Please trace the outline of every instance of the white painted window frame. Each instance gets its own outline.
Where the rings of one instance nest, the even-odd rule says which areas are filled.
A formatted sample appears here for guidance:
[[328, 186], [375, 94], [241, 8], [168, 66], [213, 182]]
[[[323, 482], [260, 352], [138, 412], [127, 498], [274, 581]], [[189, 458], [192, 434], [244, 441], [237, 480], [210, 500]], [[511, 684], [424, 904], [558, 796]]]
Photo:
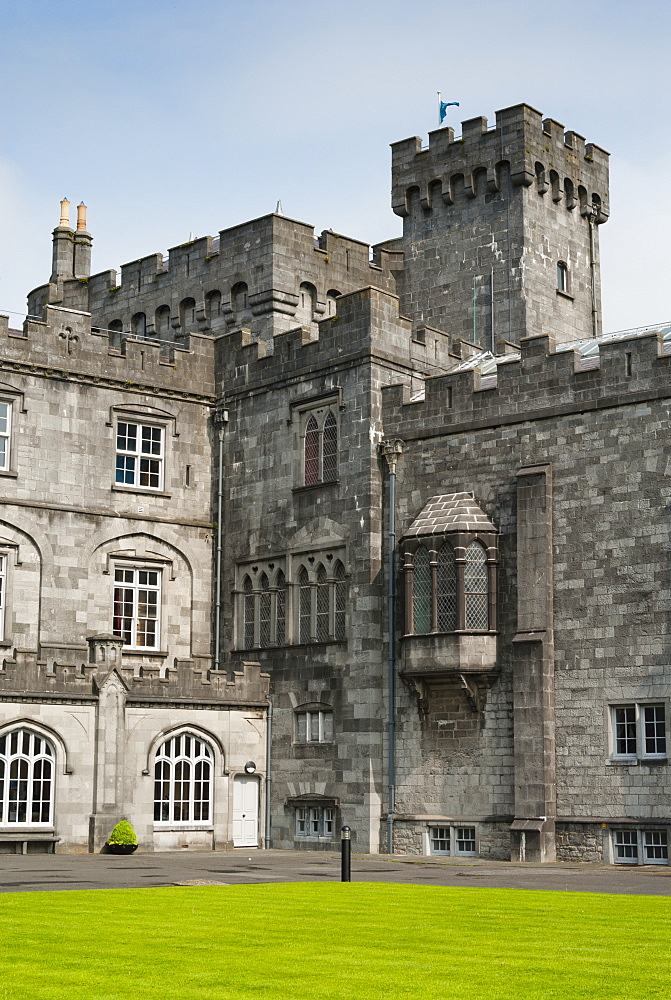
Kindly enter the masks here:
[[[668, 705], [665, 700], [652, 700], [637, 702], [631, 701], [609, 704], [609, 729], [610, 757], [612, 761], [622, 763], [634, 763], [649, 761], [665, 761], [668, 757], [669, 735], [669, 716]], [[664, 729], [665, 747], [664, 751], [656, 753], [650, 753], [646, 751], [645, 716], [645, 709], [662, 708], [664, 712]], [[635, 753], [619, 753], [617, 747], [617, 712], [633, 707], [635, 713], [636, 747]]]
[[[153, 565], [129, 565], [122, 563], [113, 563], [112, 620], [112, 633], [123, 639], [123, 632], [116, 631], [114, 623], [115, 613], [115, 592], [117, 588], [133, 591], [131, 623], [131, 644], [124, 643], [124, 652], [158, 652], [161, 648], [163, 584], [163, 572], [161, 566]], [[139, 590], [148, 590], [157, 594], [157, 613], [156, 618], [155, 645], [150, 646], [137, 644], [137, 639], [139, 616]], [[157, 577], [157, 585], [140, 583], [140, 572], [155, 573]], [[133, 572], [133, 580], [129, 582], [125, 580], [116, 580], [119, 572]], [[118, 616], [123, 618], [128, 616]]]
[[[610, 842], [613, 864], [633, 866], [653, 865], [668, 866], [669, 862], [669, 829], [663, 826], [657, 827], [651, 826], [642, 828], [624, 827], [615, 827], [610, 832]], [[636, 857], [618, 857], [618, 847], [623, 845], [618, 845], [618, 841], [626, 837], [631, 843], [625, 846], [636, 848]], [[651, 858], [646, 856], [647, 848], [666, 848], [667, 858]], [[660, 838], [666, 842], [659, 845], [645, 843], [647, 839], [655, 835], [661, 835]]]
[[[165, 424], [152, 421], [140, 421], [129, 416], [119, 415], [115, 423], [115, 457], [114, 486], [118, 488], [135, 489], [140, 491], [163, 492], [165, 483], [165, 460], [167, 429]], [[141, 463], [143, 459], [150, 461], [156, 461], [158, 465], [158, 485], [154, 486], [141, 483]], [[158, 453], [142, 451], [143, 430], [160, 431], [160, 447]], [[126, 428], [133, 425], [136, 429], [135, 440], [136, 444], [134, 449], [119, 447], [119, 440], [120, 428], [123, 424]], [[127, 470], [123, 470], [123, 478], [119, 479], [118, 459], [134, 458], [133, 482], [126, 481]]]
[[[6, 412], [3, 417], [7, 420], [5, 430], [0, 430], [0, 439], [4, 441], [4, 455], [0, 456], [0, 471], [5, 472], [10, 470], [11, 460], [12, 413], [13, 405], [11, 400], [0, 398], [0, 408], [6, 408]], [[3, 413], [0, 413], [0, 417], [2, 417]]]
[[[467, 823], [438, 822], [428, 824], [425, 836], [425, 854], [430, 855], [460, 857], [477, 857], [479, 852], [479, 844], [477, 824]], [[474, 841], [474, 851], [465, 851], [457, 848], [458, 841], [467, 839]], [[440, 840], [449, 840], [449, 847], [445, 850], [434, 849], [434, 842]], [[459, 835], [461, 831], [473, 831], [473, 837], [466, 838]], [[434, 836], [434, 831], [447, 831], [448, 837]]]

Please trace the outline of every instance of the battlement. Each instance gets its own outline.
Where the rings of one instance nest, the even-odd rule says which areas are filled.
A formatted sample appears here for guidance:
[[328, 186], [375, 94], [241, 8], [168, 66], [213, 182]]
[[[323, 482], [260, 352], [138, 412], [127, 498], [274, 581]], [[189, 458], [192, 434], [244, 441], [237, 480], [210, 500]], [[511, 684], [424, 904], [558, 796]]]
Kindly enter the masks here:
[[[182, 701], [189, 703], [216, 702], [222, 705], [261, 706], [267, 704], [270, 676], [262, 671], [258, 662], [243, 662], [241, 671], [213, 671], [197, 660], [176, 660], [173, 666], [163, 668], [148, 665], [137, 668], [122, 665], [116, 669], [127, 689], [127, 701], [169, 702]], [[5, 696], [16, 693], [17, 697], [30, 698], [36, 695], [47, 699], [69, 697], [95, 700], [101, 683], [109, 672], [109, 666], [102, 667], [85, 659], [85, 654], [64, 655], [61, 662], [51, 657], [41, 659], [33, 651], [14, 649], [11, 656], [4, 657], [0, 670], [0, 692]]]
[[192, 395], [200, 400], [213, 395], [214, 347], [210, 337], [193, 334], [181, 345], [167, 345], [155, 341], [141, 340], [91, 326], [91, 313], [47, 304], [44, 308], [42, 320], [32, 316], [27, 317], [21, 330], [10, 329], [8, 316], [0, 314], [0, 365], [3, 369], [105, 384], [144, 387], [154, 392], [177, 392], [183, 397]]
[[122, 265], [119, 277], [116, 270], [101, 271], [84, 280], [60, 278], [32, 291], [29, 297], [29, 312], [40, 313], [47, 302], [91, 312], [94, 325], [117, 328], [122, 332], [173, 340], [195, 332], [212, 335], [244, 325], [268, 338], [298, 322], [315, 322], [332, 311], [332, 301], [339, 295], [372, 283], [395, 291], [393, 271], [402, 267], [402, 254], [381, 245], [370, 250], [369, 245], [327, 230], [317, 239], [312, 226], [275, 213], [220, 231], [217, 237], [206, 236], [172, 247], [166, 256], [157, 252]]
[[424, 396], [413, 395], [404, 383], [383, 388], [383, 416], [385, 436], [411, 439], [467, 431], [571, 413], [583, 413], [613, 406], [634, 405], [646, 400], [671, 397], [669, 374], [671, 367], [671, 332], [670, 328], [605, 338], [598, 342], [598, 352], [583, 353], [584, 344], [558, 345], [549, 334], [521, 339], [519, 353], [476, 359], [451, 373], [426, 379]]
[[507, 172], [513, 187], [533, 187], [542, 196], [549, 192], [553, 202], [563, 201], [569, 211], [577, 206], [583, 216], [595, 211], [597, 223], [605, 222], [609, 214], [608, 175], [608, 153], [575, 132], [565, 131], [561, 124], [551, 119], [543, 119], [541, 113], [528, 105], [522, 104], [496, 112], [496, 126], [490, 129], [486, 118], [479, 117], [462, 122], [462, 137], [455, 141], [453, 128], [441, 128], [429, 133], [429, 147], [424, 149], [418, 136], [392, 144], [392, 209], [398, 216], [406, 217], [411, 211], [412, 194], [416, 192], [421, 209], [431, 211], [438, 197], [445, 206], [451, 206], [462, 194], [466, 199], [501, 191], [502, 175]]
[[451, 337], [446, 333], [423, 324], [414, 327], [410, 320], [399, 313], [399, 297], [375, 287], [366, 287], [338, 298], [336, 315], [321, 321], [314, 327], [298, 327], [277, 335], [270, 343], [255, 338], [249, 330], [241, 329], [217, 338], [217, 390], [231, 392], [262, 383], [267, 383], [316, 370], [322, 366], [348, 363], [360, 357], [373, 355], [408, 370], [433, 372], [448, 365], [452, 366], [479, 349], [475, 346]]

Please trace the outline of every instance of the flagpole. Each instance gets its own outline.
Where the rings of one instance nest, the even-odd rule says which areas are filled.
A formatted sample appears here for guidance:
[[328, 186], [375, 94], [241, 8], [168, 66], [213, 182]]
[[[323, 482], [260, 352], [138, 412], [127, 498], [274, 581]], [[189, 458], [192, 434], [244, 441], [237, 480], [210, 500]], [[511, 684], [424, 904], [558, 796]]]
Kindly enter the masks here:
[[441, 92], [437, 92], [438, 100], [438, 111], [439, 122], [438, 124], [440, 128], [442, 124], [441, 119], [441, 108], [442, 96]]

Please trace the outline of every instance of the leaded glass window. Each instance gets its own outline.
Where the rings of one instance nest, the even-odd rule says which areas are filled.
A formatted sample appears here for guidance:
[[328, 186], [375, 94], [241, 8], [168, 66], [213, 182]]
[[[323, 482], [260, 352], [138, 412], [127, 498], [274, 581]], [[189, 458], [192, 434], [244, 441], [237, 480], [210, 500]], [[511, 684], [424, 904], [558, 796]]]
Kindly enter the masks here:
[[344, 640], [346, 633], [345, 627], [346, 613], [346, 585], [344, 565], [339, 561], [336, 564], [334, 572], [335, 578], [335, 617], [334, 626], [336, 639]]
[[267, 575], [263, 573], [260, 579], [260, 585], [261, 591], [259, 599], [259, 646], [266, 647], [270, 645], [271, 637], [271, 597]]
[[424, 546], [420, 546], [415, 553], [414, 561], [413, 606], [414, 632], [418, 634], [425, 634], [431, 631], [431, 621], [432, 617], [431, 610], [431, 572], [428, 553]]
[[250, 577], [246, 575], [243, 582], [243, 598], [244, 618], [243, 627], [244, 649], [250, 649], [254, 646], [255, 620], [255, 599], [252, 584]]
[[437, 565], [437, 626], [439, 632], [452, 631], [457, 628], [457, 589], [455, 555], [451, 545], [444, 543], [438, 552]]
[[299, 575], [299, 639], [300, 643], [309, 643], [311, 639], [312, 619], [312, 590], [308, 575], [305, 568], [301, 568]]
[[489, 628], [488, 600], [488, 573], [485, 550], [479, 542], [473, 541], [466, 549], [466, 562], [464, 570], [465, 612], [465, 629], [484, 630]]
[[279, 571], [277, 577], [276, 604], [276, 645], [284, 645], [286, 641], [286, 585], [284, 573]]
[[329, 609], [330, 605], [329, 594], [330, 589], [325, 569], [320, 564], [317, 574], [316, 601], [316, 637], [318, 642], [323, 642], [329, 640]]
[[320, 435], [318, 426], [314, 416], [310, 416], [306, 426], [304, 448], [304, 479], [305, 485], [314, 485], [320, 482], [319, 456], [320, 448]]
[[338, 439], [337, 422], [333, 412], [329, 411], [324, 424], [323, 439], [323, 473], [322, 477], [324, 482], [329, 482], [337, 479], [338, 467], [337, 455]]

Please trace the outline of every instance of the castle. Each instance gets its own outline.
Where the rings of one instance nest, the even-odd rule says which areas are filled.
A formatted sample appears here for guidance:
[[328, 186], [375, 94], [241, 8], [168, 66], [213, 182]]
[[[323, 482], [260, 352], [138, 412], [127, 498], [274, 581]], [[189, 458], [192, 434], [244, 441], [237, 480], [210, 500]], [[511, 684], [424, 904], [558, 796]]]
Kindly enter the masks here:
[[98, 850], [119, 817], [130, 819], [145, 850], [263, 846], [334, 850], [342, 823], [351, 826], [356, 850], [506, 859], [667, 864], [670, 823], [667, 749], [671, 668], [668, 504], [671, 498], [669, 435], [671, 327], [604, 336], [600, 315], [599, 228], [608, 218], [608, 153], [524, 104], [462, 124], [461, 139], [449, 127], [392, 145], [392, 207], [403, 220], [403, 236], [374, 247], [273, 214], [138, 260], [94, 276], [84, 205], [72, 230], [66, 201], [54, 237], [50, 282], [30, 292], [24, 328], [0, 327], [0, 388], [2, 664], [0, 671], [0, 851]]

